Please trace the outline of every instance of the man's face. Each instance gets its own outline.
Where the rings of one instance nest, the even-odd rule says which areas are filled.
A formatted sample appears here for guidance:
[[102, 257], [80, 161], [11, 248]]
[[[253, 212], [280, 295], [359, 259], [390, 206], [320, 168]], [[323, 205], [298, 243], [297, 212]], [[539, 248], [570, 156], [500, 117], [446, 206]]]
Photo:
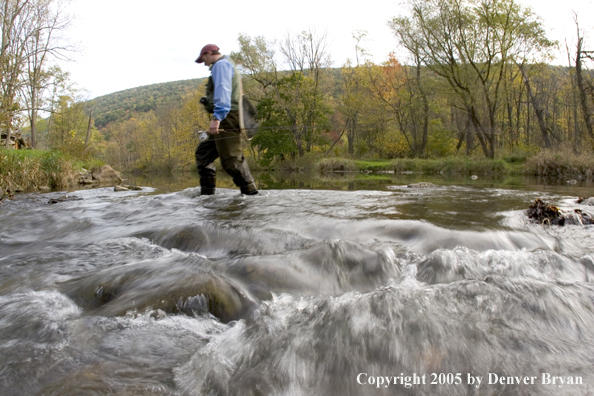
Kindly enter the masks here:
[[213, 63], [213, 59], [212, 51], [209, 51], [202, 56], [205, 66], [209, 67]]

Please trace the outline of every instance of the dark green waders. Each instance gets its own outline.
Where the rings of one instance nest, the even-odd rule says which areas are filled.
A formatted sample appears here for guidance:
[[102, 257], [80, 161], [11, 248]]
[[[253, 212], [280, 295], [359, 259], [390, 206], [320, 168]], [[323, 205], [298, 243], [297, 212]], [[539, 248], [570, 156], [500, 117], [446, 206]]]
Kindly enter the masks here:
[[256, 186], [243, 153], [242, 144], [242, 137], [239, 127], [239, 113], [236, 111], [231, 111], [221, 123], [220, 127], [223, 131], [216, 135], [210, 135], [209, 139], [199, 144], [195, 152], [195, 156], [200, 179], [201, 191], [201, 195], [210, 195], [215, 193], [216, 181], [216, 169], [214, 165], [215, 160], [220, 157], [223, 169], [232, 177], [234, 182], [240, 189], [242, 194], [252, 195], [257, 193]]

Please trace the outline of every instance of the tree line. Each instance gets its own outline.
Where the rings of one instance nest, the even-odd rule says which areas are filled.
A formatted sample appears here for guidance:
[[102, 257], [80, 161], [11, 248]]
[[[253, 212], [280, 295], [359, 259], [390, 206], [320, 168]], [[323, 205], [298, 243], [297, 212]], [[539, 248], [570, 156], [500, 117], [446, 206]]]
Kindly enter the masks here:
[[71, 20], [66, 11], [68, 0], [1, 0], [0, 5], [0, 19], [2, 34], [0, 49], [0, 128], [7, 148], [9, 147], [10, 137], [15, 130], [22, 128], [25, 124], [29, 124], [31, 144], [34, 148], [37, 144], [37, 124], [40, 112], [52, 113], [59, 98], [66, 92], [70, 92], [68, 74], [60, 69], [54, 62], [59, 59], [66, 59], [68, 52], [74, 48], [63, 40], [62, 34], [67, 28]]
[[[405, 157], [428, 158], [463, 155], [491, 158], [528, 156], [542, 149], [570, 146], [574, 151], [592, 150], [594, 115], [594, 75], [591, 69], [593, 56], [575, 15], [576, 43], [566, 43], [567, 66], [551, 66], [552, 56], [560, 44], [548, 39], [541, 21], [532, 11], [510, 0], [407, 0], [404, 14], [388, 21], [395, 40], [403, 51], [391, 53], [383, 62], [374, 62], [365, 47], [367, 33], [358, 31], [353, 34], [353, 58], [333, 69], [326, 35], [310, 30], [276, 39], [239, 34], [238, 51], [230, 54], [243, 74], [245, 94], [256, 104], [261, 125], [259, 133], [248, 144], [250, 156], [264, 166], [309, 155], [391, 158]], [[197, 131], [207, 129], [209, 120], [198, 102], [205, 88], [200, 86], [176, 101], [162, 100], [147, 112], [130, 111], [124, 119], [104, 123], [93, 135], [92, 144], [98, 156], [122, 169], [174, 169], [192, 165]], [[77, 101], [55, 100], [55, 114], [42, 122], [53, 124], [54, 136], [82, 140], [92, 103], [76, 111]], [[80, 114], [72, 126], [66, 122], [69, 114]]]

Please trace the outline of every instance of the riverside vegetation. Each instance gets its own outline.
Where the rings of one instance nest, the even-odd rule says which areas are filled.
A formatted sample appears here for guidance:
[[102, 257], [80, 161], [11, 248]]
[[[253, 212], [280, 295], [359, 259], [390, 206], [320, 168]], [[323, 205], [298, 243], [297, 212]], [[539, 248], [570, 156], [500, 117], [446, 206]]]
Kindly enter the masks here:
[[77, 177], [91, 169], [97, 168], [103, 163], [95, 159], [76, 158], [70, 155], [57, 151], [27, 150], [12, 150], [0, 149], [0, 199], [15, 192], [56, 189], [76, 185]]
[[[239, 34], [237, 51], [230, 54], [243, 73], [245, 94], [256, 104], [262, 128], [246, 146], [245, 151], [253, 170], [375, 171], [494, 175], [513, 174], [591, 178], [594, 171], [594, 77], [591, 53], [575, 15], [577, 41], [573, 48], [567, 47], [568, 67], [549, 64], [559, 44], [547, 39], [542, 21], [532, 11], [511, 0], [408, 0], [400, 15], [388, 21], [397, 43], [406, 54], [399, 59], [391, 53], [384, 62], [374, 63], [365, 48], [366, 32], [354, 31], [354, 58], [336, 69], [330, 61], [326, 37], [311, 30], [277, 40]], [[68, 184], [70, 170], [106, 163], [121, 171], [172, 173], [193, 170], [197, 131], [208, 129], [209, 118], [198, 102], [204, 91], [205, 80], [197, 79], [139, 87], [84, 101], [69, 87], [67, 74], [55, 71], [49, 85], [56, 87], [37, 98], [51, 109], [49, 118], [30, 115], [29, 126], [21, 125], [24, 136], [30, 135], [33, 147], [49, 153], [1, 154], [2, 187], [12, 183], [24, 189]], [[20, 118], [4, 110], [2, 125], [14, 128]], [[450, 28], [460, 34], [448, 34]]]

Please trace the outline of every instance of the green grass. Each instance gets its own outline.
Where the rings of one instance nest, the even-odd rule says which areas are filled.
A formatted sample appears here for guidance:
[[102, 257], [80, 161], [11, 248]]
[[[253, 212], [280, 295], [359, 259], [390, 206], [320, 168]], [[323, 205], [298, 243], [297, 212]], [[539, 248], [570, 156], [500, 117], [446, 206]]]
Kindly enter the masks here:
[[372, 172], [392, 171], [396, 173], [407, 172], [412, 172], [426, 174], [469, 175], [519, 175], [523, 173], [524, 166], [523, 163], [515, 158], [510, 162], [503, 159], [489, 160], [491, 159], [472, 159], [465, 157], [449, 157], [438, 159], [421, 159], [403, 158], [391, 160], [387, 159], [375, 159], [353, 160], [345, 158], [325, 158], [315, 161], [315, 168], [322, 172], [337, 172], [346, 171], [355, 172], [359, 171]]
[[20, 191], [33, 191], [43, 187], [56, 188], [69, 186], [74, 184], [76, 175], [86, 169], [91, 169], [101, 164], [101, 162], [93, 159], [86, 160], [80, 159], [74, 159], [58, 151], [28, 150], [15, 150], [0, 148], [0, 187], [5, 191], [15, 192]]
[[392, 161], [387, 159], [373, 159], [369, 160], [356, 160], [354, 161], [358, 169], [364, 171], [389, 171], [394, 170], [392, 165]]

